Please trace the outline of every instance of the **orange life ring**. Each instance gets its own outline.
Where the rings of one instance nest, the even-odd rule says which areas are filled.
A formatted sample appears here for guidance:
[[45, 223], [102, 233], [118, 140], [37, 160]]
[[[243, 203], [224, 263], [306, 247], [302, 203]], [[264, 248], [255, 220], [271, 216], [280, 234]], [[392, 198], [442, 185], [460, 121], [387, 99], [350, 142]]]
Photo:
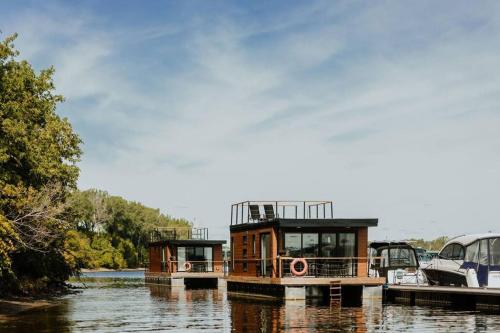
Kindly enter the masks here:
[[[306, 259], [302, 258], [295, 258], [291, 263], [290, 265], [291, 271], [294, 276], [302, 276], [306, 274], [308, 269], [308, 265]], [[297, 271], [295, 267], [298, 263], [301, 263], [303, 265], [303, 269], [301, 271]]]
[[185, 262], [184, 265], [184, 270], [187, 272], [191, 271], [192, 265], [190, 262]]

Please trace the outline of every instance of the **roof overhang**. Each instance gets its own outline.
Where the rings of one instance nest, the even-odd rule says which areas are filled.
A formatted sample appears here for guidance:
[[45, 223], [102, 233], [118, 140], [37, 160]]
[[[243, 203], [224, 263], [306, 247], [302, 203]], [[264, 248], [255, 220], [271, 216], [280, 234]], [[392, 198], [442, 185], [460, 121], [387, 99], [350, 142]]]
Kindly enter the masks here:
[[374, 218], [353, 219], [336, 218], [332, 219], [288, 219], [278, 218], [276, 219], [259, 222], [238, 224], [230, 226], [230, 231], [239, 231], [259, 229], [269, 227], [292, 228], [333, 228], [340, 227], [338, 228], [361, 227], [374, 227], [378, 225], [378, 219]]
[[191, 245], [195, 245], [199, 246], [208, 245], [206, 246], [213, 245], [226, 244], [226, 240], [194, 240], [190, 239], [192, 240], [167, 240], [150, 243], [150, 246], [163, 245], [163, 244], [182, 245], [188, 246]]

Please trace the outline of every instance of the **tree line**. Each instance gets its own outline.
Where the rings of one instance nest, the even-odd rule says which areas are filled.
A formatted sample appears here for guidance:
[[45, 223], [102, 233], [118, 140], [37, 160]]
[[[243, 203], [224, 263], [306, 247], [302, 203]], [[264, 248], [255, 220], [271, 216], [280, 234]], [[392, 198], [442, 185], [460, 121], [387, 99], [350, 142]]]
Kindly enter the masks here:
[[175, 219], [162, 213], [157, 209], [147, 207], [137, 202], [128, 201], [118, 196], [110, 196], [106, 192], [94, 189], [83, 191], [75, 191], [68, 201], [68, 219], [71, 224], [71, 229], [67, 234], [65, 247], [68, 252], [68, 260], [75, 268], [98, 268], [102, 267], [114, 269], [143, 267], [148, 261], [147, 246], [151, 234], [157, 227], [173, 227], [184, 228], [191, 225], [186, 219]]
[[29, 293], [63, 287], [66, 280], [82, 268], [106, 267], [111, 268], [135, 267], [143, 265], [146, 260], [146, 246], [149, 232], [157, 226], [188, 226], [188, 221], [169, 217], [152, 208], [94, 189], [83, 191], [77, 189], [82, 140], [73, 129], [69, 121], [56, 113], [56, 106], [65, 100], [63, 96], [56, 94], [53, 81], [54, 67], [36, 72], [27, 60], [19, 60], [19, 53], [13, 44], [17, 36], [12, 34], [0, 42], [0, 294], [21, 292]]

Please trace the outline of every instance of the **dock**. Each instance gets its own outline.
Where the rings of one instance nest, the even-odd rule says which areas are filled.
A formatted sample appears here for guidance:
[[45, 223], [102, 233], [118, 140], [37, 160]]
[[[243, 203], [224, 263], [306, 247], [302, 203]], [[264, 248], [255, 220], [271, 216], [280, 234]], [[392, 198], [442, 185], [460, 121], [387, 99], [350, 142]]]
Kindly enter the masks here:
[[476, 288], [456, 287], [434, 286], [412, 286], [390, 285], [384, 287], [384, 302], [395, 303], [410, 305], [433, 305], [454, 307], [471, 310], [486, 310], [496, 312], [500, 312], [500, 289], [496, 288]]

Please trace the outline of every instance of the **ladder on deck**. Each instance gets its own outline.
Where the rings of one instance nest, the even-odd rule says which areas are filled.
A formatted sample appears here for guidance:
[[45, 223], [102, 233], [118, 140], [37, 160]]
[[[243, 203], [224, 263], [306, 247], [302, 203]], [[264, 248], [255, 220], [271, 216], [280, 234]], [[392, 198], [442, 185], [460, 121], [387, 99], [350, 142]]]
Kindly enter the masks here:
[[341, 304], [342, 295], [341, 286], [341, 281], [339, 280], [331, 280], [330, 283], [330, 305], [340, 306]]

